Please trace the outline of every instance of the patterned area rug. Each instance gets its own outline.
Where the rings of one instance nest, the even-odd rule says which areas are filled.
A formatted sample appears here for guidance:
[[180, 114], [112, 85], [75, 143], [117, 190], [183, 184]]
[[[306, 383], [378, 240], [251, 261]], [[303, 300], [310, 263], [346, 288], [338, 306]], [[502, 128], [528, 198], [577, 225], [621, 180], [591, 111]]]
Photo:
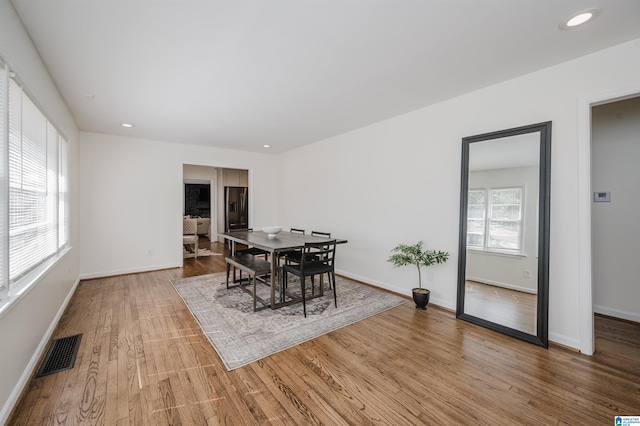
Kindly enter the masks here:
[[[174, 280], [172, 284], [183, 299], [229, 371], [235, 369], [376, 314], [408, 302], [408, 299], [375, 289], [337, 276], [338, 308], [334, 307], [333, 290], [326, 288], [323, 296], [307, 301], [307, 318], [303, 317], [302, 303], [287, 306], [276, 310], [266, 309], [253, 313], [252, 296], [239, 288], [227, 289], [225, 283], [226, 273], [219, 273], [203, 276]], [[269, 301], [270, 288], [263, 284], [258, 284], [258, 295]], [[300, 289], [300, 282], [291, 279], [288, 290]]]

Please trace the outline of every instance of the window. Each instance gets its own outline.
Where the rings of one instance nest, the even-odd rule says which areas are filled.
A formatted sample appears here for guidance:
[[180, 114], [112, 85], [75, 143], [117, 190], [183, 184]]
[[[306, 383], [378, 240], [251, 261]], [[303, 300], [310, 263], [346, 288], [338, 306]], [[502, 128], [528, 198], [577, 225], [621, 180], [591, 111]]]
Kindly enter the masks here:
[[522, 230], [523, 190], [520, 186], [512, 188], [498, 188], [474, 189], [469, 191], [467, 222], [467, 246], [471, 248], [516, 252], [520, 252], [522, 245]]
[[0, 299], [4, 299], [24, 283], [25, 276], [66, 247], [68, 240], [67, 142], [26, 92], [14, 74], [0, 60], [0, 128], [3, 148], [0, 157], [1, 188], [0, 193], [0, 223], [2, 238], [0, 242]]
[[480, 248], [484, 247], [485, 223], [486, 211], [486, 190], [469, 190], [468, 204], [467, 227], [467, 245]]

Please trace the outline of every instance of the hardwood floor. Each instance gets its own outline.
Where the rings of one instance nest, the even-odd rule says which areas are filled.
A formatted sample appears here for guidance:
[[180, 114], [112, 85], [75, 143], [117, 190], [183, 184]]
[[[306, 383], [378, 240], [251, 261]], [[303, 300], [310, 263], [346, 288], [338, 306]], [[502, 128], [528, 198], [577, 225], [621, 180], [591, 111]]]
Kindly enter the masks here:
[[[599, 425], [612, 424], [615, 415], [640, 415], [640, 326], [597, 316], [597, 354], [591, 358], [555, 345], [546, 350], [456, 319], [453, 313], [431, 305], [427, 311], [416, 311], [411, 302], [236, 370], [228, 372], [168, 280], [225, 270], [223, 255], [185, 260], [185, 268], [88, 280], [80, 284], [54, 334], [54, 338], [84, 333], [75, 368], [52, 375], [30, 380], [7, 424], [194, 425], [241, 424], [350, 424], [537, 425], [560, 424]], [[224, 246], [212, 244], [214, 252]]]

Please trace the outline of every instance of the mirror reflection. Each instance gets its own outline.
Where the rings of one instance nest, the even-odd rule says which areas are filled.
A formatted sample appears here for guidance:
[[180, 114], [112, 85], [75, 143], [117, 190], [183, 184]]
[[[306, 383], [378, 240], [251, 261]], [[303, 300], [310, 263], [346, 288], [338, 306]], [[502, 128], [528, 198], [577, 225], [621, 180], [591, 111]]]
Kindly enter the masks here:
[[537, 252], [538, 228], [537, 224], [539, 159], [539, 132], [474, 143], [469, 148], [468, 202], [467, 209], [467, 246], [465, 286], [465, 313], [532, 334], [536, 334], [537, 279]]
[[550, 139], [551, 122], [463, 138], [458, 295], [457, 317], [547, 347], [548, 275], [548, 248]]

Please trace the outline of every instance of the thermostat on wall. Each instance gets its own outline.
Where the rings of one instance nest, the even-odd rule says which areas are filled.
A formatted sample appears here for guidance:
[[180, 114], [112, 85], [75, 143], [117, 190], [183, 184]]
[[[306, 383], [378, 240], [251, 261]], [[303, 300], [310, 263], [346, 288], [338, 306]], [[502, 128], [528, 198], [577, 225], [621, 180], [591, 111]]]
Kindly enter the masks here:
[[610, 202], [611, 200], [611, 191], [601, 192], [596, 191], [595, 193], [594, 191], [594, 202]]

